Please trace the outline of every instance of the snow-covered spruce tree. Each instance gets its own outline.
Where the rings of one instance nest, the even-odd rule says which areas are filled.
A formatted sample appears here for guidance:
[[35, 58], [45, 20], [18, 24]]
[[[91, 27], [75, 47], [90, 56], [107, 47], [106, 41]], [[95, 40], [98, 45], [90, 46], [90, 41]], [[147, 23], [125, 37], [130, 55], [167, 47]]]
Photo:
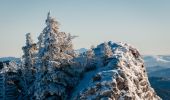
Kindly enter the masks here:
[[[37, 42], [38, 50], [38, 55], [39, 53], [38, 57], [41, 57], [43, 53], [44, 43], [44, 34], [42, 33], [41, 32], [38, 38], [38, 44]], [[41, 54], [41, 55], [40, 56], [40, 54]]]
[[4, 66], [3, 62], [0, 62], [0, 100], [4, 100], [5, 98], [5, 74], [2, 70]]
[[35, 59], [37, 51], [37, 47], [35, 43], [33, 43], [33, 41], [31, 37], [31, 35], [32, 34], [28, 33], [26, 35], [26, 44], [23, 48], [22, 47], [23, 51], [24, 54], [22, 58], [23, 60], [23, 66], [22, 64], [23, 68], [23, 74], [26, 86], [26, 89], [32, 84], [35, 79], [35, 68], [34, 63], [35, 65]]
[[72, 88], [73, 88], [76, 83], [77, 79], [75, 76], [75, 74], [72, 67], [72, 60], [74, 56], [74, 54], [72, 46], [72, 40], [74, 37], [64, 32], [59, 32], [59, 24], [55, 19], [50, 16], [50, 13], [48, 13], [46, 21], [46, 26], [43, 31], [40, 35], [38, 45], [39, 43], [39, 50], [38, 57], [39, 55], [39, 60], [37, 63], [38, 68], [38, 72], [36, 76], [36, 78], [34, 92], [35, 90], [34, 95], [36, 99], [42, 99], [40, 100], [47, 99], [45, 100], [50, 99], [50, 100], [55, 98], [56, 99], [66, 99], [71, 89]]
[[72, 46], [72, 40], [74, 37], [69, 34], [68, 34], [64, 32], [59, 32], [59, 24], [55, 19], [50, 17], [50, 13], [49, 12], [46, 20], [46, 25], [47, 25], [44, 29], [42, 33], [40, 34], [39, 39], [39, 43], [38, 41], [40, 52], [39, 50], [39, 55], [42, 59], [49, 60], [54, 60], [59, 62], [64, 61], [61, 58], [69, 60], [70, 59], [71, 59], [74, 54]]
[[18, 68], [19, 68], [17, 64], [15, 62], [11, 61], [12, 62], [8, 61], [4, 61], [6, 62], [3, 62], [3, 67], [0, 71], [0, 88], [1, 86], [0, 91], [0, 100], [17, 100], [19, 99], [21, 94], [22, 94], [22, 88], [20, 83], [21, 81], [21, 76], [20, 78], [21, 74], [19, 72]]
[[112, 56], [113, 54], [113, 53], [110, 46], [109, 46], [107, 42], [104, 42], [104, 57], [108, 58]]
[[106, 65], [107, 63], [107, 59], [111, 57], [113, 54], [113, 53], [110, 46], [109, 46], [107, 42], [104, 42], [103, 49], [104, 49], [103, 52], [104, 50], [103, 55], [103, 64]]
[[93, 48], [90, 48], [90, 49], [86, 51], [85, 56], [86, 54], [86, 62], [85, 71], [94, 70], [96, 68], [95, 61], [95, 56]]

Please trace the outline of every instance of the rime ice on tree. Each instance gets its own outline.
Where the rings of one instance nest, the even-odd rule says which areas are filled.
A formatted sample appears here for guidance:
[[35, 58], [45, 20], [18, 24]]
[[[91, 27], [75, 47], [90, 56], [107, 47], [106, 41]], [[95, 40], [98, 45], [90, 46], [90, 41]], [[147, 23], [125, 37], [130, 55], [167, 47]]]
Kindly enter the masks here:
[[[60, 32], [59, 29], [59, 24], [55, 19], [50, 16], [50, 13], [48, 13], [46, 21], [46, 26], [43, 31], [38, 38], [39, 40], [38, 45], [39, 43], [39, 54], [38, 52], [40, 62], [38, 66], [39, 66], [38, 74], [35, 83], [37, 82], [39, 86], [38, 87], [36, 83], [35, 86], [35, 90], [36, 90], [34, 94], [37, 99], [43, 99], [47, 97], [45, 96], [49, 96], [51, 98], [56, 97], [54, 98], [59, 98], [64, 99], [67, 93], [67, 90], [65, 89], [72, 87], [72, 81], [75, 80], [68, 75], [70, 75], [69, 73], [73, 57], [74, 57], [74, 54], [72, 46], [72, 40], [74, 37], [64, 32]], [[39, 90], [39, 87], [43, 87], [41, 88]], [[66, 77], [66, 79], [63, 78]]]
[[60, 61], [64, 59], [66, 60], [70, 60], [72, 58], [72, 54], [69, 53], [72, 51], [73, 51], [72, 45], [72, 41], [73, 37], [71, 35], [64, 32], [59, 32], [59, 24], [55, 19], [50, 16], [50, 13], [48, 13], [46, 21], [46, 25], [47, 25], [44, 29], [42, 33], [40, 34], [39, 39], [39, 45], [40, 47], [39, 48], [44, 51], [42, 52], [41, 50], [40, 54], [42, 58], [42, 59], [47, 60], [62, 62]]
[[32, 34], [28, 33], [26, 35], [26, 46], [25, 46], [21, 49], [23, 49], [24, 56], [23, 54], [23, 62], [24, 66], [23, 64], [24, 69], [23, 67], [24, 71], [24, 75], [27, 86], [33, 82], [35, 78], [34, 77], [35, 71], [34, 73], [35, 68], [34, 63], [35, 63], [35, 59], [37, 50], [37, 47], [35, 43], [33, 43], [33, 41], [31, 37], [31, 35]]
[[105, 42], [104, 45], [104, 57], [106, 57], [107, 58], [112, 56], [113, 54], [113, 53], [110, 46], [109, 47], [108, 43]]

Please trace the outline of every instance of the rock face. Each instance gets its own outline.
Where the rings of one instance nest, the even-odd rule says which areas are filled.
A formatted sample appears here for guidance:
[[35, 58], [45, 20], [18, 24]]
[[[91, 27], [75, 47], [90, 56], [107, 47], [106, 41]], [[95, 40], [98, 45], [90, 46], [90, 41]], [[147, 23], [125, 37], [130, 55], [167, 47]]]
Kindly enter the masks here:
[[[108, 44], [113, 52], [113, 56], [109, 57], [101, 61], [106, 64], [98, 64], [95, 70], [86, 73], [84, 76], [85, 79], [82, 79], [79, 84], [76, 88], [75, 91], [72, 96], [72, 99], [80, 100], [92, 100], [90, 99], [99, 100], [160, 100], [160, 99], [156, 94], [154, 90], [151, 87], [145, 70], [144, 63], [137, 49], [136, 49], [129, 45], [125, 43], [114, 43], [110, 42]], [[96, 46], [98, 47], [94, 49], [97, 59], [102, 53], [104, 44], [103, 44]]]

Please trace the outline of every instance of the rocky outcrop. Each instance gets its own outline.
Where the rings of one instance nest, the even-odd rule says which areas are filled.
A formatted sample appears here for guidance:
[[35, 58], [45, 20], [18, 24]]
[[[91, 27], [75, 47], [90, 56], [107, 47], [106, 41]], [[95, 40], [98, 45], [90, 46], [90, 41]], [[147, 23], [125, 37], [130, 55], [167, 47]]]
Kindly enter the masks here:
[[[114, 43], [110, 42], [107, 44], [111, 47], [113, 54], [113, 55], [105, 60], [104, 61], [103, 63], [108, 62], [105, 66], [99, 63], [96, 69], [97, 70], [90, 72], [93, 74], [88, 78], [91, 80], [87, 80], [86, 83], [81, 83], [81, 80], [80, 83], [76, 89], [80, 90], [78, 91], [80, 92], [77, 91], [75, 95], [73, 92], [73, 98], [71, 99], [82, 100], [132, 100], [160, 100], [161, 98], [157, 96], [155, 92], [151, 86], [150, 86], [144, 65], [144, 63], [137, 49], [136, 49], [129, 45], [125, 43]], [[96, 48], [94, 50], [97, 55], [95, 56], [100, 56], [102, 53], [103, 43]], [[78, 87], [80, 86], [84, 86], [80, 84], [87, 84], [83, 87]], [[89, 75], [89, 72], [84, 76]]]

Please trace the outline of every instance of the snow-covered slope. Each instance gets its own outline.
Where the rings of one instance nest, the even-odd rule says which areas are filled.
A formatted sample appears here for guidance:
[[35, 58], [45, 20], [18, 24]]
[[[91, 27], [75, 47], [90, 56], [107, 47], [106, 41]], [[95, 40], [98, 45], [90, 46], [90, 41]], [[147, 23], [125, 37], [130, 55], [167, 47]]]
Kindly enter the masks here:
[[146, 73], [144, 63], [139, 53], [136, 49], [129, 45], [125, 43], [116, 43], [108, 42], [107, 44], [109, 45], [113, 53], [112, 56], [111, 56], [106, 59], [99, 59], [103, 53], [104, 44], [101, 44], [97, 46], [94, 50], [97, 58], [96, 63], [98, 63], [96, 69], [91, 71], [84, 74], [84, 78], [80, 81], [78, 85], [75, 89], [72, 95], [72, 99], [75, 100], [90, 100], [94, 99], [101, 100], [157, 100], [161, 99], [159, 98], [151, 87]]

